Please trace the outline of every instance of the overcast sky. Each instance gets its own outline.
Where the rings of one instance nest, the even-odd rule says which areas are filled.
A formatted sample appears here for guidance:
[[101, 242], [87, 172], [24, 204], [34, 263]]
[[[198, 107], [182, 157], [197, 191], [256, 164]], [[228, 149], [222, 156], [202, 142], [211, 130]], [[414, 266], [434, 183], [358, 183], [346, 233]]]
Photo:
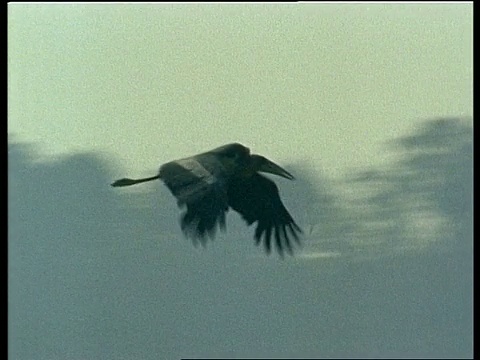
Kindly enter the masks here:
[[[182, 357], [453, 358], [472, 356], [472, 228], [473, 20], [471, 3], [429, 4], [32, 4], [8, 4], [9, 262], [9, 349], [12, 359], [178, 359]], [[169, 191], [158, 182], [132, 189], [113, 189], [108, 185], [118, 177], [152, 176], [163, 162], [205, 151], [234, 140], [288, 168], [298, 179], [294, 182], [277, 179], [284, 202], [304, 231], [303, 245], [292, 258], [267, 257], [236, 213], [228, 213], [227, 231], [202, 250], [183, 237], [178, 224], [179, 211]]]
[[282, 162], [304, 160], [331, 176], [338, 176], [350, 167], [360, 167], [389, 160], [381, 146], [382, 141], [406, 133], [422, 119], [440, 116], [472, 116], [473, 21], [471, 4], [207, 4], [200, 5], [148, 4], [10, 4], [9, 8], [9, 131], [21, 139], [39, 142], [47, 152], [62, 153], [83, 150], [105, 152], [122, 163], [118, 173], [147, 174], [166, 161], [213, 148], [236, 140], [259, 152]]

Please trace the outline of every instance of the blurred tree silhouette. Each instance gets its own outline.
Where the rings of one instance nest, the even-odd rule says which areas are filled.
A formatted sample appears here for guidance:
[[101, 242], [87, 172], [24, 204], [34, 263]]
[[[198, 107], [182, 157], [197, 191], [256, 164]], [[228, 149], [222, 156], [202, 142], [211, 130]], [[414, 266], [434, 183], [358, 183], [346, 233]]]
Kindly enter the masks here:
[[472, 128], [457, 119], [441, 119], [427, 122], [417, 133], [391, 143], [393, 150], [400, 152], [403, 158], [389, 168], [368, 170], [345, 182], [352, 188], [375, 190], [375, 194], [353, 203], [336, 196], [329, 181], [307, 172], [305, 163], [288, 166], [298, 180], [280, 188], [286, 204], [306, 231], [304, 251], [332, 251], [341, 254], [330, 261], [319, 259], [308, 261], [301, 257], [280, 261], [253, 247], [253, 240], [239, 216], [229, 215], [227, 232], [219, 243], [205, 249], [195, 249], [181, 234], [178, 224], [178, 211], [174, 199], [160, 182], [137, 190], [117, 192], [111, 189], [111, 165], [95, 154], [78, 154], [52, 160], [40, 158], [37, 147], [10, 139], [8, 147], [9, 355], [16, 359], [60, 359], [71, 358], [108, 359], [204, 357], [445, 357], [470, 357], [473, 348], [472, 225]]
[[[123, 307], [119, 305], [136, 298], [141, 288], [140, 281], [146, 268], [154, 266], [159, 253], [168, 258], [171, 253], [171, 244], [157, 241], [174, 226], [153, 212], [151, 207], [144, 207], [150, 200], [147, 193], [125, 192], [112, 197], [110, 166], [95, 154], [76, 154], [55, 159], [46, 159], [38, 156], [38, 147], [24, 143], [11, 141], [8, 146], [9, 277], [9, 329], [12, 335], [9, 340], [9, 350], [12, 357], [20, 359], [85, 358], [128, 358], [128, 348], [133, 344], [124, 338], [134, 335], [135, 323], [123, 320], [123, 311], [132, 311], [132, 307]], [[120, 331], [125, 336], [119, 343], [115, 337]], [[127, 296], [122, 290], [127, 285], [131, 291]], [[118, 319], [109, 322], [102, 319]], [[149, 252], [153, 245], [156, 251]], [[143, 341], [136, 341], [140, 347]]]
[[306, 252], [318, 252], [328, 256], [329, 253], [343, 253], [351, 251], [351, 245], [350, 240], [356, 224], [351, 208], [340, 199], [333, 186], [329, 180], [321, 174], [313, 174], [306, 161], [291, 164], [287, 167], [296, 177], [295, 181], [281, 189], [287, 203], [303, 228], [305, 237], [304, 248]]
[[432, 208], [437, 210], [446, 222], [446, 226], [452, 231], [444, 231], [440, 235], [450, 248], [466, 250], [470, 251], [472, 247], [473, 213], [473, 132], [466, 119], [437, 119], [427, 123], [419, 134], [402, 138], [394, 142], [407, 151], [409, 158], [401, 163], [401, 167], [408, 169], [406, 178], [401, 178], [400, 183], [402, 187], [420, 198]]
[[441, 249], [452, 251], [471, 251], [472, 246], [473, 182], [473, 165], [472, 128], [465, 119], [436, 119], [426, 122], [416, 134], [397, 139], [389, 143], [389, 147], [401, 155], [401, 160], [385, 169], [368, 170], [356, 175], [349, 183], [354, 186], [359, 185], [375, 190], [366, 200], [362, 199], [355, 205], [359, 208], [358, 217], [359, 243], [363, 245], [368, 244], [385, 252], [396, 249], [400, 250]]

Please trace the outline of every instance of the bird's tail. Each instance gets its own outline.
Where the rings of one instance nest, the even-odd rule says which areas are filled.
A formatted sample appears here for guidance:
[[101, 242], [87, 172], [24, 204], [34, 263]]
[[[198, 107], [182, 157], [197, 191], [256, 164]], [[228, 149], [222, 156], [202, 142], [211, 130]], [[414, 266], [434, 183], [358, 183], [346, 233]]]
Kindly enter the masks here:
[[145, 178], [140, 179], [136, 179], [124, 178], [117, 180], [111, 184], [111, 186], [116, 187], [120, 187], [129, 186], [144, 182], [151, 181], [161, 178], [157, 174], [156, 176]]

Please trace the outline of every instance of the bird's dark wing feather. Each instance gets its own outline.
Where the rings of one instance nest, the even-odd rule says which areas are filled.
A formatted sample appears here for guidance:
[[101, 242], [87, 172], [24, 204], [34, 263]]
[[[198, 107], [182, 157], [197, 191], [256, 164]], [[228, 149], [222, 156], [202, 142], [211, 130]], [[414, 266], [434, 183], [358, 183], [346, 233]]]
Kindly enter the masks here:
[[282, 255], [284, 250], [292, 254], [292, 246], [290, 242], [290, 235], [298, 244], [301, 229], [295, 222], [283, 204], [280, 198], [277, 186], [274, 182], [259, 174], [255, 174], [249, 177], [231, 179], [228, 188], [228, 199], [230, 207], [242, 215], [243, 219], [250, 225], [255, 222], [258, 222], [254, 235], [257, 245], [263, 240], [267, 253], [270, 253], [272, 236], [274, 237], [278, 252]]
[[180, 207], [186, 206], [187, 210], [182, 216], [181, 223], [181, 227], [186, 236], [194, 240], [200, 240], [204, 245], [206, 242], [206, 235], [213, 239], [218, 225], [221, 229], [225, 229], [225, 214], [228, 208], [226, 188], [221, 179], [211, 174], [202, 166], [196, 161], [192, 159], [169, 162], [160, 168], [160, 177], [176, 198]]

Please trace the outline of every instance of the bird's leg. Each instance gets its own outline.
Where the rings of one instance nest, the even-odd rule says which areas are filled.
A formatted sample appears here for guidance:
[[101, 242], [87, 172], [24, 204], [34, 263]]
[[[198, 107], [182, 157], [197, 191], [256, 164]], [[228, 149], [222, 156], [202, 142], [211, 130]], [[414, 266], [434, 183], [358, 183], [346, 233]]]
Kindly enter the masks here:
[[147, 178], [137, 179], [124, 178], [117, 180], [111, 184], [111, 186], [116, 187], [120, 187], [129, 186], [140, 183], [154, 180], [159, 179], [159, 175], [158, 175], [151, 177]]

